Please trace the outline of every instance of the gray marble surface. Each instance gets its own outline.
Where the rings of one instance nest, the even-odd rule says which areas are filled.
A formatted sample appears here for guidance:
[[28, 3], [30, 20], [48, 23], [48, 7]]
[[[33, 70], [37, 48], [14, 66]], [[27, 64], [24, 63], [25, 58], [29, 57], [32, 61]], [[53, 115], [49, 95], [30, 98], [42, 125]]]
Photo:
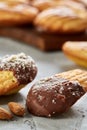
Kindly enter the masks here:
[[[31, 87], [34, 82], [42, 78], [53, 75], [54, 74], [68, 70], [77, 68], [81, 68], [72, 62], [67, 59], [62, 52], [54, 52], [48, 53], [42, 52], [29, 46], [19, 42], [8, 39], [0, 38], [0, 56], [2, 56], [8, 54], [14, 54], [18, 53], [23, 52], [33, 57], [33, 58], [36, 62], [38, 67], [38, 73], [36, 78], [32, 83], [28, 85], [15, 95], [10, 96], [6, 97], [0, 97], [0, 106], [5, 108], [8, 109], [7, 104], [10, 101], [14, 101], [22, 103], [24, 106], [26, 102], [26, 97], [30, 87]], [[0, 130], [40, 130], [87, 130], [87, 94], [84, 95], [68, 112], [63, 114], [59, 116], [54, 118], [50, 118], [38, 117], [32, 115], [28, 113], [23, 118], [15, 116], [13, 120], [9, 121], [0, 121]]]

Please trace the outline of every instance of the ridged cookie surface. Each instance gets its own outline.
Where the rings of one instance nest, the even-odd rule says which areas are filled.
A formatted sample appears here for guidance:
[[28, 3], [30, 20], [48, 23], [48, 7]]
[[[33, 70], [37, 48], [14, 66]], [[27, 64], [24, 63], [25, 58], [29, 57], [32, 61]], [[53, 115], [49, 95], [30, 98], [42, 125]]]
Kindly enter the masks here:
[[64, 1], [66, 0], [34, 0], [31, 2], [32, 6], [33, 6], [39, 9], [39, 11], [41, 11], [46, 10], [46, 9], [55, 7], [60, 6], [70, 7], [70, 8], [82, 10], [86, 9], [84, 5], [83, 4], [76, 1], [70, 0]]
[[33, 114], [37, 116], [43, 116], [50, 117], [54, 115], [58, 115], [67, 111], [68, 111], [71, 106], [79, 99], [85, 94], [85, 92], [82, 87], [78, 82], [74, 81], [67, 80], [67, 79], [56, 76], [51, 76], [53, 77], [49, 77], [36, 82], [31, 88], [29, 91], [27, 98], [27, 105], [29, 112], [31, 112]]
[[73, 9], [68, 7], [61, 6], [57, 6], [59, 7], [49, 9], [42, 12], [37, 16], [34, 23], [35, 25], [38, 29], [39, 30], [47, 32], [58, 33], [73, 33], [80, 32], [84, 31], [87, 27], [87, 22], [86, 15], [87, 17], [86, 11], [81, 10], [83, 11]]
[[71, 81], [78, 81], [83, 87], [87, 92], [87, 71], [79, 69], [76, 69], [72, 70], [60, 73], [55, 76], [61, 77], [67, 79]]
[[33, 59], [29, 56], [28, 56], [23, 53], [19, 53], [21, 54], [6, 56], [1, 58], [0, 61], [0, 95], [7, 95], [12, 94], [17, 92], [27, 84], [31, 82], [32, 82], [32, 81], [35, 77], [37, 72], [37, 68], [35, 63]]
[[36, 8], [32, 7], [27, 4], [20, 2], [16, 2], [18, 1], [14, 2], [10, 1], [11, 2], [7, 1], [9, 2], [3, 1], [5, 2], [0, 1], [0, 24], [1, 28], [3, 26], [11, 26], [25, 24], [29, 23], [28, 24], [32, 22], [36, 16], [38, 12], [38, 10]]
[[85, 67], [87, 67], [87, 42], [66, 42], [63, 46], [62, 51], [63, 49], [64, 54], [70, 59], [79, 65]]

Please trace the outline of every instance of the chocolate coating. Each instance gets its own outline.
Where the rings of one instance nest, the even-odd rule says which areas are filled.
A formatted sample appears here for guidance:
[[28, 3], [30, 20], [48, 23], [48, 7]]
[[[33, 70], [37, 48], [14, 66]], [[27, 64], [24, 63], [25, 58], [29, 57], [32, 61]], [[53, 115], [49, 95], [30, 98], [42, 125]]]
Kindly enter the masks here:
[[35, 115], [39, 116], [43, 116], [50, 117], [53, 115], [58, 114], [60, 114], [68, 110], [81, 96], [85, 94], [85, 92], [78, 82], [74, 81], [69, 81], [65, 79], [56, 77], [57, 76], [52, 76], [54, 77], [47, 78], [39, 81], [31, 87], [31, 88], [27, 96], [27, 105], [29, 112], [30, 112]]
[[32, 81], [35, 77], [37, 73], [37, 69], [36, 65], [34, 61], [30, 56], [27, 56], [23, 53], [19, 53], [21, 54], [13, 55], [8, 56], [10, 55], [8, 55], [4, 57], [3, 56], [0, 60], [0, 71], [7, 70], [11, 71], [15, 74], [14, 75], [17, 79], [19, 83], [19, 85], [22, 84], [26, 84]]

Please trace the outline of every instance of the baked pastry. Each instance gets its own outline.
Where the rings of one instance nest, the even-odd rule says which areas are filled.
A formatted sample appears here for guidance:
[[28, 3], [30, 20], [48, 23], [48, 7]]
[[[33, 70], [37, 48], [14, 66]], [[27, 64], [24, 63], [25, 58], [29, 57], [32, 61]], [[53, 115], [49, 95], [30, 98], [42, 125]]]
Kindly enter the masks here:
[[86, 17], [87, 15], [86, 11], [82, 10], [80, 14], [80, 10], [78, 10], [78, 11], [68, 7], [60, 6], [58, 7], [46, 10], [40, 13], [36, 18], [34, 23], [38, 30], [41, 31], [56, 33], [75, 33], [84, 31], [87, 27], [87, 21]]
[[87, 67], [87, 42], [67, 42], [63, 45], [62, 49], [64, 53], [67, 57], [75, 62], [79, 65], [85, 67]]
[[80, 3], [82, 3], [87, 9], [87, 0], [73, 0]]
[[60, 0], [56, 2], [58, 6], [62, 6], [69, 7], [73, 9], [81, 12], [82, 10], [86, 10], [86, 8], [83, 4], [76, 1], [70, 0], [64, 1], [66, 0]]
[[20, 3], [16, 2], [2, 2], [1, 0], [0, 5], [0, 24], [1, 28], [3, 26], [11, 26], [24, 24], [27, 23], [25, 24], [30, 23], [34, 20], [34, 19], [38, 13], [38, 10], [36, 8], [32, 7], [27, 4]]
[[3, 95], [7, 95], [12, 94], [18, 92], [21, 88], [25, 87], [25, 85], [31, 82], [35, 77], [37, 72], [37, 68], [35, 63], [33, 59], [29, 56], [25, 55], [24, 53], [20, 53], [20, 54], [2, 57], [0, 60], [0, 96]]
[[28, 94], [27, 99], [27, 105], [29, 112], [37, 116], [42, 116], [51, 117], [51, 116], [63, 113], [69, 110], [70, 107], [79, 99], [85, 94], [85, 92], [78, 82], [66, 80], [66, 79], [58, 77], [59, 76], [51, 76], [53, 77], [46, 78], [35, 83], [31, 88]]
[[74, 81], [78, 81], [85, 91], [87, 91], [87, 71], [79, 69], [75, 69], [73, 70], [72, 70], [60, 73], [56, 75], [56, 76], [67, 79], [67, 80]]
[[35, 0], [31, 2], [32, 6], [36, 7], [39, 11], [42, 11], [52, 7], [57, 6], [57, 2], [54, 1], [56, 0]]
[[27, 4], [29, 3], [29, 0], [0, 0], [0, 2], [4, 2], [11, 3], [18, 3], [16, 4], [20, 3]]
[[41, 11], [46, 10], [46, 9], [55, 7], [60, 6], [66, 6], [74, 9], [85, 10], [85, 6], [82, 4], [72, 0], [66, 0], [68, 1], [62, 0], [35, 0], [31, 2], [33, 4], [31, 5], [39, 9], [39, 11]]

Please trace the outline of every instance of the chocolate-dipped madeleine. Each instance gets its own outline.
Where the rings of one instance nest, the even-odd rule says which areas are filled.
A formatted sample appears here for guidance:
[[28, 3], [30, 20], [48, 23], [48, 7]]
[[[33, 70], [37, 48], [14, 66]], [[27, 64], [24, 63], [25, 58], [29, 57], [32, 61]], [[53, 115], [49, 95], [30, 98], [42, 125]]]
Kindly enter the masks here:
[[10, 56], [8, 55], [4, 57], [3, 56], [0, 60], [0, 96], [3, 95], [7, 95], [15, 93], [25, 86], [27, 84], [31, 82], [35, 77], [37, 73], [37, 69], [36, 65], [34, 61], [31, 57], [24, 54], [25, 53], [19, 53], [21, 54], [10, 55]]
[[60, 114], [66, 112], [78, 99], [85, 94], [85, 92], [80, 84], [76, 81], [70, 81], [66, 79], [55, 76], [52, 76], [52, 77], [41, 80], [34, 84], [31, 88], [27, 96], [27, 107], [30, 113], [31, 113], [37, 116], [43, 116], [50, 117], [54, 115]]

